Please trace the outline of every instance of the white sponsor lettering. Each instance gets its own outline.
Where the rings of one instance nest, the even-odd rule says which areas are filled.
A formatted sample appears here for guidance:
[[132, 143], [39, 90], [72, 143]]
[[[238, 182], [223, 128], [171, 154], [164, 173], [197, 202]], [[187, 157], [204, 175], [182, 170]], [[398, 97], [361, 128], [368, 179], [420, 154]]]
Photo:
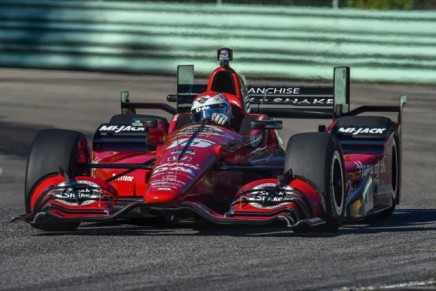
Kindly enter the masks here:
[[248, 94], [261, 94], [280, 95], [296, 95], [300, 94], [300, 89], [299, 87], [295, 88], [289, 87], [254, 87], [256, 88], [251, 88], [248, 90]]
[[210, 107], [206, 105], [207, 106], [203, 106], [195, 108], [196, 113], [197, 112], [201, 112], [204, 111], [209, 110]]
[[349, 128], [340, 127], [338, 130], [339, 133], [351, 135], [357, 135], [361, 134], [368, 135], [382, 135], [388, 129], [386, 128], [363, 128], [347, 127]]
[[163, 180], [153, 181], [150, 184], [151, 187], [156, 188], [156, 190], [167, 188], [170, 190], [182, 188], [186, 183], [185, 182], [169, 179], [161, 179]]
[[167, 163], [161, 164], [155, 168], [155, 174], [159, 169], [164, 168], [168, 168], [166, 169], [173, 167], [179, 167], [181, 166], [186, 168], [190, 168], [195, 170], [199, 170], [200, 169], [198, 165], [191, 164], [187, 163], [181, 163], [175, 162], [173, 163]]
[[193, 175], [193, 170], [191, 169], [179, 166], [174, 166], [176, 167], [163, 167], [157, 168], [154, 170], [154, 174], [155, 174], [168, 171], [179, 171], [187, 173], [191, 175]]
[[360, 161], [354, 161], [354, 165], [355, 164], [357, 169], [360, 170], [360, 171], [362, 175], [366, 173], [373, 174], [385, 173], [386, 172], [386, 168], [385, 163], [381, 161], [375, 164], [364, 164]]
[[[266, 200], [267, 196], [250, 196], [245, 198], [251, 202], [264, 202], [262, 201]], [[274, 196], [276, 197], [269, 198], [268, 201], [273, 202], [279, 202], [283, 201], [284, 197], [282, 196]]]
[[[223, 135], [224, 133], [221, 129], [215, 126], [211, 126], [207, 125], [201, 130], [200, 134], [206, 134]], [[198, 130], [199, 126], [192, 126], [184, 129], [181, 129], [178, 133], [178, 135], [185, 134], [190, 134], [194, 133]]]
[[[80, 180], [75, 182], [74, 189], [71, 187], [67, 187], [64, 181], [56, 186], [61, 187], [65, 187], [65, 189], [54, 189], [49, 192], [52, 195], [57, 198], [56, 201], [70, 206], [87, 205], [91, 204], [97, 200], [101, 199], [101, 189], [98, 185], [94, 183], [89, 181]], [[64, 200], [83, 200], [78, 204], [77, 201], [71, 202]]]
[[[194, 147], [205, 148], [212, 146], [214, 143], [205, 139], [195, 138], [190, 144], [190, 146]], [[182, 138], [174, 141], [166, 148], [169, 149], [176, 147], [182, 147], [186, 146], [187, 142], [188, 142], [189, 138]]]
[[[115, 180], [120, 181], [132, 182], [134, 178], [133, 176], [128, 176], [122, 175], [124, 176], [119, 177]], [[115, 175], [113, 172], [112, 176], [114, 177]]]
[[263, 152], [269, 148], [266, 145], [262, 147], [257, 147], [252, 151], [247, 154], [250, 156], [256, 153]]
[[167, 161], [170, 162], [175, 162], [179, 161], [188, 162], [192, 160], [192, 157], [191, 156], [185, 155], [181, 157], [177, 156], [179, 155], [173, 155], [175, 156], [171, 156], [167, 158]]
[[271, 104], [275, 103], [280, 104], [301, 105], [312, 105], [316, 106], [333, 105], [334, 101], [333, 98], [285, 98], [279, 97], [271, 99], [272, 98], [270, 98], [253, 97], [248, 100], [253, 103], [264, 103]]
[[[177, 149], [173, 151], [172, 150], [171, 154], [178, 155], [180, 155], [182, 151], [183, 150], [178, 149], [177, 151]], [[191, 149], [187, 149], [189, 150], [186, 150], [184, 154], [187, 155], [185, 154], [189, 154], [191, 155], [195, 154], [195, 151]]]
[[[248, 200], [250, 205], [254, 207], [259, 208], [269, 209], [279, 207], [287, 203], [288, 202], [282, 202], [283, 200], [288, 198], [293, 195], [294, 190], [291, 186], [286, 186], [282, 189], [286, 191], [281, 191], [272, 197], [269, 197], [270, 193], [262, 188], [269, 187], [275, 187], [276, 185], [272, 183], [263, 183], [252, 188], [260, 191], [251, 192], [249, 195], [244, 196], [245, 199]], [[264, 205], [263, 202], [268, 198], [268, 202], [273, 203], [278, 203], [271, 205]]]
[[124, 125], [120, 126], [114, 125], [102, 125], [99, 129], [99, 131], [104, 132], [113, 132], [117, 133], [124, 132], [145, 132], [145, 128], [144, 127], [140, 127], [129, 125]]

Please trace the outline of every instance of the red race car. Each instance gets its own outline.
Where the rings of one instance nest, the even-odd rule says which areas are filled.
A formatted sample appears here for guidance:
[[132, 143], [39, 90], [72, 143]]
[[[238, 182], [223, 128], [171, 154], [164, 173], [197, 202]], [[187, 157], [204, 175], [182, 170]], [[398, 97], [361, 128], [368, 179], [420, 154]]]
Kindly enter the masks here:
[[[178, 67], [177, 95], [168, 95], [167, 100], [176, 103], [175, 107], [162, 103], [130, 103], [127, 91], [121, 94], [121, 114], [113, 116], [109, 123], [102, 124], [95, 133], [91, 152], [84, 134], [70, 130], [50, 129], [40, 131], [33, 142], [28, 162], [25, 189], [26, 214], [20, 217], [36, 228], [51, 231], [76, 229], [81, 222], [105, 222], [132, 217], [160, 217], [174, 221], [196, 218], [203, 219], [219, 224], [250, 224], [257, 225], [282, 224], [296, 231], [336, 231], [343, 221], [390, 215], [400, 200], [401, 172], [401, 114], [407, 98], [400, 96], [400, 106], [362, 106], [350, 111], [349, 82], [349, 67], [335, 67], [333, 87], [276, 86], [246, 87], [244, 79], [229, 66], [232, 56], [232, 49], [224, 48], [218, 50], [219, 67], [212, 72], [207, 85], [195, 85], [193, 65]], [[328, 126], [320, 125], [318, 132], [299, 133], [291, 136], [285, 149], [277, 132], [282, 126], [282, 121], [272, 118], [323, 118], [333, 120]], [[206, 113], [216, 103], [207, 103], [224, 97], [230, 108], [221, 106], [220, 110], [232, 110], [231, 123], [217, 124]], [[170, 122], [159, 116], [137, 114], [135, 109], [161, 109], [173, 115]], [[398, 112], [398, 121], [382, 116], [359, 116], [364, 112]], [[208, 94], [220, 96], [212, 100]], [[203, 118], [196, 119], [197, 114], [203, 114]]]

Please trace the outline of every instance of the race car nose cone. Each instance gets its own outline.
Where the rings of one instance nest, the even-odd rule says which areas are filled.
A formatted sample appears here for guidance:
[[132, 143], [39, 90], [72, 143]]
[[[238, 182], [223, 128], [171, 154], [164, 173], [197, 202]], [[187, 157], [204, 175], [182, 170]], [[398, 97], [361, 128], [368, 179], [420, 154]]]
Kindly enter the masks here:
[[148, 204], [159, 204], [172, 205], [176, 205], [177, 203], [177, 196], [178, 198], [177, 192], [170, 189], [153, 189], [151, 190], [146, 192], [144, 196], [144, 201]]

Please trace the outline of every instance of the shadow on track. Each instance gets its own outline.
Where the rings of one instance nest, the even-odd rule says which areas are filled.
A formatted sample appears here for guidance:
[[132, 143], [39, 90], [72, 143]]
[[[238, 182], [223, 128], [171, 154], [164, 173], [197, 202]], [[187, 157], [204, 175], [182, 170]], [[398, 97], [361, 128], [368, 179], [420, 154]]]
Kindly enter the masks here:
[[436, 209], [400, 209], [395, 211], [391, 218], [370, 224], [347, 224], [342, 227], [335, 233], [297, 233], [284, 227], [274, 226], [265, 226], [261, 227], [255, 226], [231, 225], [230, 226], [218, 225], [206, 222], [186, 222], [173, 225], [165, 225], [157, 221], [133, 220], [131, 221], [127, 220], [110, 223], [91, 223], [82, 225], [78, 230], [71, 232], [42, 232], [35, 235], [38, 236], [63, 236], [67, 235], [80, 236], [246, 236], [269, 237], [333, 237], [352, 234], [365, 234], [389, 232], [436, 231]]
[[[2, 138], [5, 142], [0, 143], [0, 154], [11, 155], [16, 156], [22, 158], [27, 158], [32, 144], [33, 139], [40, 130], [53, 127], [36, 124], [25, 124], [13, 122], [7, 122], [1, 121], [0, 117], [0, 131], [2, 134]], [[88, 139], [88, 140], [92, 138], [93, 133], [84, 132]]]
[[436, 230], [436, 209], [397, 209], [389, 219], [385, 219], [365, 224], [354, 223], [346, 225], [339, 231], [344, 234], [355, 233], [369, 233], [392, 232], [401, 232], [424, 231], [432, 231]]

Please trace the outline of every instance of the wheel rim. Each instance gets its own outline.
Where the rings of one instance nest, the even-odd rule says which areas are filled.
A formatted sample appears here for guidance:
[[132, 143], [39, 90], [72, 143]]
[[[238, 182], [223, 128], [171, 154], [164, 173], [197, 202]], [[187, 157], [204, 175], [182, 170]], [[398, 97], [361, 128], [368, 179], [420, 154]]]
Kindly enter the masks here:
[[330, 189], [331, 187], [333, 204], [335, 211], [338, 216], [342, 216], [343, 211], [344, 207], [344, 178], [342, 165], [341, 160], [339, 153], [335, 151], [332, 161], [331, 170]]

